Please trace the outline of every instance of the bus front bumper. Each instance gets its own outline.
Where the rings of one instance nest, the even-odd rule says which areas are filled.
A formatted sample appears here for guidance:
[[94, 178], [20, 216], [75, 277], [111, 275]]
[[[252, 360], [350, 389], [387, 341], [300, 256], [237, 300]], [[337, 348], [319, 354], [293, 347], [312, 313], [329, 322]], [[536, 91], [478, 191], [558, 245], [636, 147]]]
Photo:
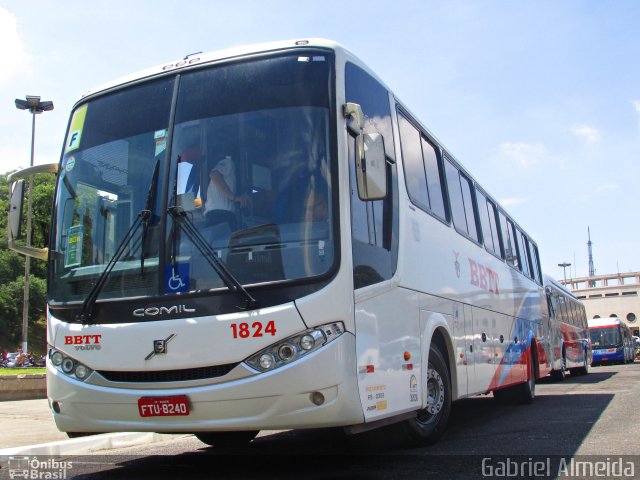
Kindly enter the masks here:
[[[140, 431], [171, 433], [187, 433], [203, 431], [231, 431], [342, 426], [363, 423], [364, 418], [358, 392], [355, 362], [355, 339], [350, 333], [344, 335], [310, 355], [288, 365], [267, 373], [258, 374], [237, 380], [201, 386], [174, 386], [160, 389], [118, 388], [87, 384], [66, 376], [48, 364], [47, 379], [48, 396], [54, 419], [59, 430], [67, 432], [107, 432]], [[185, 416], [163, 416], [141, 417], [137, 401], [143, 397], [169, 397], [183, 395], [188, 397], [189, 413]], [[313, 400], [315, 391], [323, 395], [324, 401], [318, 405]]]

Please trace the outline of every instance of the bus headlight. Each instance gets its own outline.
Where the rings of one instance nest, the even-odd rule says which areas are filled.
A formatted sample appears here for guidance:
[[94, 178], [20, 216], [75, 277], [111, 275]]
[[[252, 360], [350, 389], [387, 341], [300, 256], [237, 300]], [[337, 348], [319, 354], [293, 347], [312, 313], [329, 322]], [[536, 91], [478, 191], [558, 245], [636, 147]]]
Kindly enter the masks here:
[[261, 372], [265, 372], [273, 370], [303, 357], [329, 343], [344, 333], [344, 326], [340, 321], [310, 329], [285, 339], [262, 350], [245, 360], [248, 365]]
[[272, 354], [270, 353], [265, 353], [261, 355], [259, 359], [259, 366], [265, 370], [268, 370], [273, 367], [275, 361]]
[[310, 350], [314, 347], [315, 343], [315, 338], [311, 335], [306, 334], [302, 337], [300, 341], [300, 345], [303, 350]]
[[278, 349], [278, 355], [279, 359], [285, 362], [288, 362], [295, 358], [297, 349], [294, 345], [287, 343], [283, 343]]
[[61, 366], [62, 371], [67, 374], [71, 374], [71, 373], [74, 369], [75, 365], [74, 361], [71, 358], [67, 357], [63, 359]]
[[90, 370], [85, 366], [81, 364], [79, 364], [75, 369], [75, 375], [78, 379], [83, 380], [87, 377], [90, 372]]
[[93, 370], [83, 364], [61, 352], [56, 349], [51, 347], [49, 350], [49, 358], [53, 366], [59, 371], [70, 377], [83, 381], [90, 376]]
[[54, 366], [58, 367], [62, 364], [64, 357], [60, 352], [56, 351], [51, 355], [51, 361]]

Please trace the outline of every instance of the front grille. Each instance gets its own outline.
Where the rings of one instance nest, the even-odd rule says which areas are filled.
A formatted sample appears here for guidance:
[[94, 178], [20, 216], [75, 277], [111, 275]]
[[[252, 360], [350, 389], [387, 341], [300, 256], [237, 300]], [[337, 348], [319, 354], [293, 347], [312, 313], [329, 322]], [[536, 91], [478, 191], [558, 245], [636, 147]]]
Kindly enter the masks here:
[[173, 382], [180, 381], [189, 381], [220, 377], [225, 375], [238, 365], [238, 362], [233, 364], [221, 365], [186, 369], [161, 371], [98, 371], [98, 373], [108, 380], [114, 382], [139, 383]]

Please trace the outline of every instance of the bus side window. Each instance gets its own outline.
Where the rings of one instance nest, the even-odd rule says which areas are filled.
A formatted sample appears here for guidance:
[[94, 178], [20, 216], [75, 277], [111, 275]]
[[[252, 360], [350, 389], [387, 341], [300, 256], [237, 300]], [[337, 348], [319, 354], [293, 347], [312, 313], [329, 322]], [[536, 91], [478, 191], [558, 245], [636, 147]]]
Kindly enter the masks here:
[[530, 252], [531, 256], [534, 279], [540, 284], [542, 284], [542, 279], [540, 270], [539, 255], [537, 245], [530, 241], [530, 246], [531, 250]]
[[405, 180], [409, 196], [412, 202], [424, 210], [430, 210], [429, 196], [427, 188], [427, 181], [424, 167], [420, 132], [402, 115], [398, 113], [398, 119], [401, 145], [402, 157], [405, 173]]
[[494, 203], [484, 195], [481, 191], [477, 189], [476, 194], [484, 242], [486, 249], [499, 256], [501, 255], [501, 251], [496, 222], [496, 208]]
[[515, 245], [513, 229], [513, 225], [503, 212], [499, 212], [500, 226], [504, 249], [504, 257], [507, 262], [508, 263], [516, 268], [519, 268], [517, 252]]
[[436, 147], [422, 136], [422, 146], [425, 170], [427, 178], [428, 189], [431, 211], [443, 220], [447, 220], [443, 191], [443, 176], [441, 163], [439, 157], [436, 152]]
[[446, 158], [445, 165], [445, 169], [453, 222], [455, 229], [479, 243], [481, 238], [478, 232], [472, 191], [474, 189], [472, 181]]
[[518, 247], [520, 258], [520, 263], [521, 269], [526, 276], [531, 277], [530, 265], [529, 261], [528, 252], [528, 243], [526, 238], [520, 229], [516, 228], [516, 238], [518, 243]]

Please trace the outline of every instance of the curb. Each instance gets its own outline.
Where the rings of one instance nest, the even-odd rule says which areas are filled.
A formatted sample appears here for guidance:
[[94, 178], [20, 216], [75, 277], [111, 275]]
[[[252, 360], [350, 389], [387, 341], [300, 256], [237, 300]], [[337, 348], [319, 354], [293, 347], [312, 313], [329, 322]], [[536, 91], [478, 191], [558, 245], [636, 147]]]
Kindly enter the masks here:
[[28, 455], [40, 455], [63, 456], [89, 454], [95, 451], [135, 446], [158, 442], [167, 441], [183, 435], [150, 433], [140, 432], [123, 432], [119, 433], [107, 433], [67, 440], [34, 445], [0, 449], [0, 457], [5, 456]]
[[19, 374], [17, 375], [4, 375], [0, 376], [0, 401], [11, 401], [31, 399], [39, 399], [46, 398], [46, 374]]

